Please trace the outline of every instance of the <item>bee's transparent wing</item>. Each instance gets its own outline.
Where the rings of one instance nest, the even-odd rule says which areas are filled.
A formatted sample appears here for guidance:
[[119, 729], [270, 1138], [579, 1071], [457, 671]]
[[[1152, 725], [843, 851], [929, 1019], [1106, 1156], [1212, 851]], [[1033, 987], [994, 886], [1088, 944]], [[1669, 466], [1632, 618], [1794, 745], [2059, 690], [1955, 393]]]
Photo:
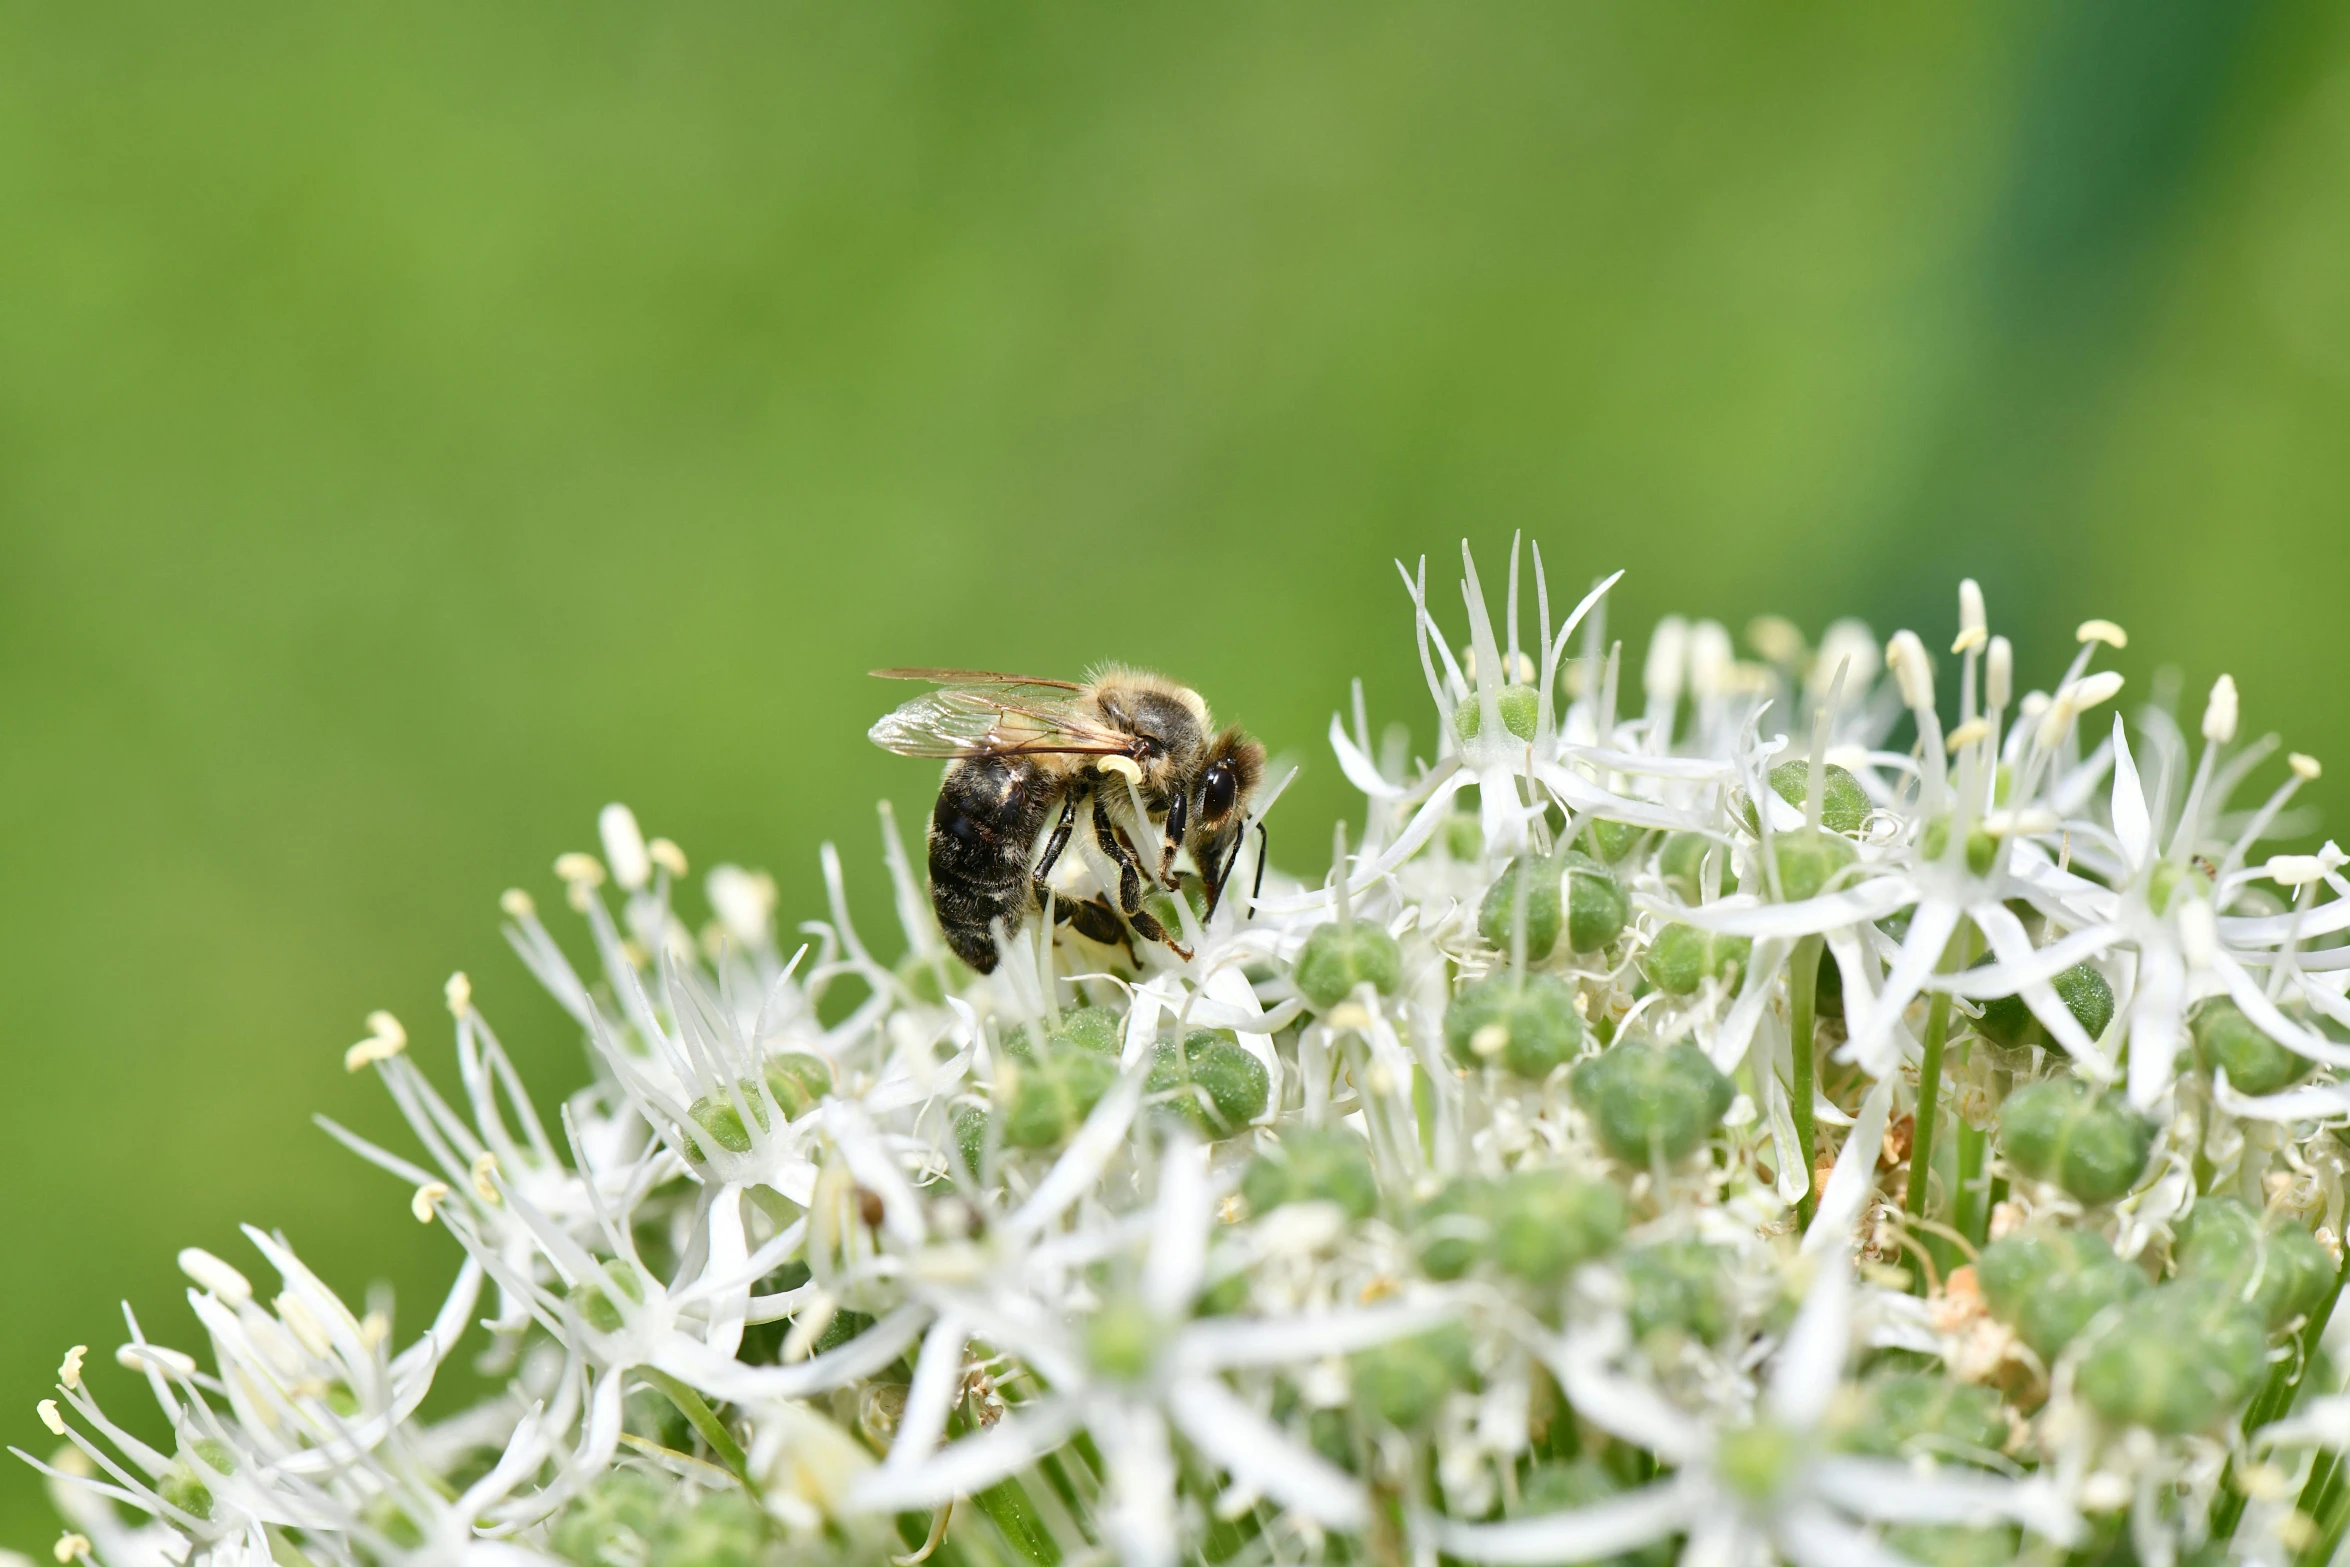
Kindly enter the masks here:
[[1078, 687], [1028, 693], [1043, 682], [1025, 682], [998, 687], [950, 686], [913, 699], [881, 718], [868, 733], [874, 743], [898, 755], [943, 758], [1047, 754], [1117, 754], [1132, 748], [1133, 740], [1080, 713], [1066, 693]]

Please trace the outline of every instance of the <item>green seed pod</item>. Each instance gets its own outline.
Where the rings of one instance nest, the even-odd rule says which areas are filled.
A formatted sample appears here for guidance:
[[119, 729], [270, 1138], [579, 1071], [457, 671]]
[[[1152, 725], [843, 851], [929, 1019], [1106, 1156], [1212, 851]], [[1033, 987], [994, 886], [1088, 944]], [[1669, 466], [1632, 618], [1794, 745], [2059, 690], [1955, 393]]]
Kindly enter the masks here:
[[[1840, 835], [1858, 833], [1871, 807], [1865, 791], [1851, 771], [1831, 763], [1824, 768], [1826, 782], [1822, 800], [1821, 828]], [[1774, 767], [1767, 779], [1775, 794], [1799, 812], [1805, 810], [1809, 793], [1809, 759], [1795, 759]], [[1759, 816], [1751, 799], [1741, 802], [1749, 832], [1760, 833]]]
[[2272, 1332], [2314, 1309], [2331, 1286], [2337, 1263], [2311, 1234], [2292, 1222], [2266, 1223], [2249, 1205], [2228, 1196], [2200, 1200], [2179, 1232], [2175, 1254], [2179, 1279], [2208, 1279], [2226, 1286], [2258, 1311]]
[[2317, 1063], [2284, 1047], [2265, 1034], [2227, 997], [2213, 997], [2196, 1008], [2191, 1026], [2196, 1062], [2207, 1072], [2224, 1070], [2231, 1088], [2248, 1095], [2271, 1095], [2300, 1082], [2313, 1071]]
[[1134, 1381], [1148, 1372], [1168, 1334], [1169, 1325], [1137, 1300], [1119, 1296], [1105, 1303], [1085, 1324], [1087, 1355], [1096, 1368], [1113, 1380]]
[[2133, 1109], [2119, 1093], [2098, 1091], [2077, 1078], [2065, 1077], [2029, 1084], [2013, 1092], [1999, 1111], [2002, 1148], [2009, 1165], [2028, 1176], [2054, 1182], [2084, 1204], [2107, 1203], [2128, 1194], [2144, 1171], [2158, 1127]]
[[1784, 902], [1799, 902], [1825, 893], [1845, 870], [1856, 863], [1858, 854], [1851, 840], [1832, 833], [1798, 830], [1774, 835], [1771, 848], [1778, 872], [1779, 896]]
[[1719, 883], [1725, 885], [1731, 880], [1727, 872], [1730, 855], [1728, 848], [1705, 835], [1693, 832], [1675, 832], [1666, 837], [1657, 854], [1656, 867], [1659, 876], [1689, 904], [1699, 903], [1703, 897], [1702, 876], [1703, 863], [1709, 852], [1716, 855], [1722, 868]]
[[1423, 1208], [1417, 1230], [1423, 1265], [1432, 1277], [1454, 1280], [1486, 1260], [1499, 1272], [1539, 1285], [1555, 1283], [1575, 1267], [1610, 1250], [1620, 1236], [1624, 1219], [1621, 1195], [1607, 1183], [1577, 1179], [1555, 1170], [1528, 1170], [1491, 1180], [1465, 1177], [1454, 1180]]
[[1662, 1047], [1628, 1038], [1575, 1066], [1570, 1078], [1570, 1091], [1609, 1153], [1628, 1163], [1645, 1166], [1653, 1159], [1675, 1162], [1696, 1150], [1719, 1123], [1735, 1096], [1735, 1087], [1696, 1046], [1685, 1041]]
[[1590, 823], [1586, 835], [1595, 857], [1610, 866], [1616, 865], [1632, 853], [1648, 830], [1635, 824], [1596, 819]]
[[2247, 1400], [2266, 1376], [2266, 1333], [2258, 1311], [2240, 1301], [2225, 1284], [2207, 1280], [2184, 1280], [2154, 1288], [2125, 1304], [2101, 1330], [2079, 1366], [2078, 1388], [2092, 1407], [2113, 1423], [2142, 1426], [2165, 1435], [2211, 1430]]
[[238, 1465], [236, 1455], [226, 1444], [210, 1437], [197, 1437], [185, 1443], [185, 1453], [214, 1474], [225, 1477], [237, 1473]]
[[829, 1065], [819, 1057], [801, 1052], [785, 1052], [770, 1058], [765, 1067], [764, 1076], [770, 1092], [788, 1120], [794, 1120], [806, 1113], [832, 1091], [833, 1081]]
[[633, 1266], [624, 1260], [615, 1258], [603, 1262], [604, 1279], [575, 1285], [567, 1292], [582, 1321], [595, 1330], [607, 1333], [621, 1331], [624, 1318], [610, 1296], [614, 1292], [640, 1305], [644, 1298], [643, 1282]]
[[1051, 1035], [1056, 1040], [1091, 1052], [1115, 1057], [1121, 1053], [1123, 1042], [1123, 1019], [1118, 1012], [1105, 1007], [1085, 1006], [1063, 1013], [1059, 1026]]
[[2173, 899], [2182, 888], [2191, 896], [2208, 897], [2212, 887], [2211, 877], [2198, 866], [2180, 864], [2167, 858], [2155, 862], [2148, 872], [2147, 901], [2152, 912], [2159, 916], [2167, 913]]
[[1393, 1341], [1352, 1356], [1353, 1390], [1360, 1404], [1389, 1425], [1414, 1428], [1433, 1416], [1447, 1391], [1470, 1384], [1474, 1377], [1470, 1342], [1464, 1329], [1449, 1325], [1409, 1338]]
[[2045, 1361], [2050, 1361], [2101, 1312], [2135, 1296], [2147, 1287], [2146, 1277], [2136, 1266], [2115, 1256], [2109, 1244], [2095, 1232], [2036, 1228], [2016, 1231], [1986, 1246], [1975, 1265], [1978, 1283], [1991, 1316], [2013, 1328], [2021, 1340]]
[[1896, 1373], [1874, 1377], [1859, 1385], [1856, 1398], [1837, 1422], [1836, 1445], [1846, 1451], [1884, 1457], [1930, 1456], [1944, 1459], [2000, 1452], [2011, 1434], [1998, 1393], [1989, 1387], [1956, 1382], [1946, 1376], [1926, 1373]]
[[[1987, 875], [1997, 860], [2000, 840], [1978, 827], [1969, 831], [1964, 849], [1967, 866], [1977, 876]], [[1951, 823], [1948, 817], [1938, 817], [1926, 822], [1918, 840], [1921, 857], [1928, 862], [1940, 862], [1948, 848]]]
[[1364, 1139], [1348, 1130], [1302, 1128], [1291, 1129], [1277, 1145], [1264, 1149], [1253, 1158], [1244, 1175], [1240, 1191], [1251, 1212], [1262, 1216], [1285, 1204], [1316, 1201], [1334, 1204], [1351, 1220], [1365, 1219], [1377, 1210], [1380, 1192]]
[[1615, 941], [1630, 917], [1630, 901], [1621, 884], [1598, 862], [1579, 852], [1569, 851], [1559, 857], [1567, 893], [1567, 934], [1573, 950], [1579, 953], [1599, 952]]
[[1180, 1115], [1206, 1136], [1218, 1138], [1234, 1134], [1264, 1113], [1269, 1096], [1269, 1079], [1264, 1065], [1226, 1030], [1193, 1029], [1179, 1040], [1162, 1041], [1157, 1047], [1146, 1084], [1146, 1093], [1168, 1113]]
[[665, 1511], [677, 1494], [672, 1485], [640, 1469], [614, 1468], [588, 1484], [557, 1514], [548, 1539], [554, 1555], [579, 1567], [628, 1567], [632, 1561], [650, 1560], [649, 1544], [662, 1536]]
[[996, 1090], [1004, 1145], [1040, 1151], [1059, 1147], [1072, 1136], [1119, 1075], [1116, 1059], [1074, 1046], [1049, 1047], [1040, 1057], [1023, 1062], [1009, 1054], [999, 1063]]
[[2019, 1559], [2020, 1537], [2017, 1529], [2005, 1525], [1967, 1526], [1939, 1523], [1931, 1524], [1902, 1524], [1886, 1531], [1883, 1544], [1901, 1558], [1923, 1567], [2010, 1567]]
[[953, 1109], [950, 1119], [957, 1145], [967, 1170], [974, 1180], [984, 1180], [985, 1147], [987, 1119], [985, 1112], [970, 1104], [961, 1104]]
[[[1503, 687], [1497, 695], [1497, 704], [1502, 723], [1509, 733], [1524, 741], [1532, 741], [1536, 735], [1540, 701], [1538, 689], [1530, 685], [1510, 684]], [[1482, 701], [1473, 693], [1456, 710], [1454, 720], [1457, 734], [1464, 740], [1474, 739], [1482, 729]]]
[[1673, 995], [1693, 995], [1705, 980], [1723, 976], [1734, 987], [1751, 957], [1751, 939], [1704, 932], [1677, 922], [1661, 929], [1641, 957], [1641, 969], [1658, 989]]
[[1473, 812], [1454, 813], [1446, 819], [1441, 834], [1446, 854], [1455, 861], [1466, 864], [1482, 861], [1485, 849], [1484, 831], [1480, 816]]
[[1581, 1047], [1584, 1032], [1571, 987], [1544, 974], [1518, 978], [1505, 973], [1468, 985], [1446, 1010], [1443, 1029], [1451, 1058], [1464, 1067], [1494, 1066], [1536, 1082], [1573, 1059]]
[[[2112, 1020], [2116, 1002], [2109, 981], [2090, 963], [2084, 962], [2064, 970], [2051, 980], [2052, 987], [2074, 1018], [2093, 1040], [2101, 1036]], [[1984, 1001], [1975, 1030], [1985, 1038], [2011, 1049], [2049, 1046], [2050, 1037], [2019, 994]]]
[[1328, 1011], [1353, 994], [1357, 986], [1368, 982], [1381, 995], [1392, 995], [1402, 983], [1402, 954], [1395, 940], [1375, 924], [1360, 920], [1350, 925], [1334, 922], [1313, 928], [1294, 963], [1294, 982], [1300, 994], [1317, 1010]]
[[1709, 1344], [1718, 1342], [1730, 1329], [1731, 1313], [1726, 1287], [1728, 1257], [1718, 1248], [1694, 1241], [1677, 1241], [1643, 1247], [1625, 1254], [1622, 1267], [1629, 1295], [1628, 1314], [1635, 1341], [1646, 1343], [1657, 1334], [1682, 1337]]
[[[733, 1154], [745, 1154], [751, 1151], [753, 1140], [733, 1100], [723, 1093], [700, 1096], [688, 1106], [688, 1117], [720, 1148]], [[735, 1087], [760, 1132], [768, 1131], [769, 1121], [765, 1101], [755, 1080], [742, 1078]], [[685, 1139], [687, 1156], [698, 1161], [708, 1157], [690, 1132]]]
[[[1559, 879], [1551, 862], [1536, 861], [1525, 897], [1525, 955], [1529, 962], [1546, 959], [1555, 947], [1564, 921]], [[1512, 928], [1517, 905], [1517, 878], [1524, 862], [1522, 858], [1511, 860], [1488, 890], [1479, 911], [1479, 934], [1504, 953], [1512, 949]]]
[[175, 1463], [166, 1469], [156, 1483], [157, 1493], [163, 1501], [200, 1520], [210, 1520], [214, 1502], [210, 1488], [187, 1466]]

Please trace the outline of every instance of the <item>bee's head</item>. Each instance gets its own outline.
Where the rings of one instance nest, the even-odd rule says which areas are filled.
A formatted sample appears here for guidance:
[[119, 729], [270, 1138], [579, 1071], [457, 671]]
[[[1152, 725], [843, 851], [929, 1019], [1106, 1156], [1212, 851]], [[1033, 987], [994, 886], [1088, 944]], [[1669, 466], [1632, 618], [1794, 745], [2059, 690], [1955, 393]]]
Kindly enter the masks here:
[[1265, 765], [1265, 749], [1236, 727], [1221, 732], [1210, 742], [1191, 788], [1184, 840], [1208, 890], [1211, 909], [1220, 896], [1247, 818], [1247, 807], [1262, 778]]

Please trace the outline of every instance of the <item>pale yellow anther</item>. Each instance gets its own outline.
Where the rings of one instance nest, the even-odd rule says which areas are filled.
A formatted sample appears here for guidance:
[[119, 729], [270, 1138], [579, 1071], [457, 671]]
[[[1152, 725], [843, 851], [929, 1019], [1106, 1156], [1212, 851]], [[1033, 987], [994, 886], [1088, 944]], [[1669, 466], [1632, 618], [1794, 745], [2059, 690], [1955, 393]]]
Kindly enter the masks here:
[[1986, 606], [1980, 586], [1973, 578], [1961, 580], [1959, 587], [1961, 629], [1952, 646], [1952, 654], [1960, 654], [1984, 644], [1988, 638]]
[[77, 1532], [66, 1532], [53, 1544], [52, 1555], [54, 1560], [60, 1567], [77, 1559], [89, 1560], [93, 1548], [88, 1538]]
[[495, 1152], [485, 1150], [471, 1162], [471, 1181], [476, 1194], [486, 1203], [493, 1205], [499, 1204], [501, 1199], [493, 1178], [500, 1170]]
[[151, 1369], [160, 1371], [166, 1375], [183, 1379], [192, 1377], [197, 1369], [195, 1361], [185, 1353], [154, 1344], [124, 1343], [115, 1352], [116, 1363], [125, 1369], [142, 1373]]
[[2092, 619], [2082, 622], [2076, 632], [2076, 641], [2080, 643], [2100, 642], [2117, 649], [2126, 648], [2128, 639], [2126, 632], [2116, 623], [2103, 619]]
[[471, 1010], [472, 987], [468, 976], [462, 971], [455, 971], [444, 984], [444, 996], [446, 1004], [453, 1015], [462, 1018]]
[[554, 864], [555, 874], [568, 885], [583, 884], [591, 888], [601, 885], [605, 879], [605, 871], [602, 863], [594, 855], [575, 851], [559, 855]]
[[1102, 757], [1097, 760], [1097, 765], [1100, 769], [1115, 772], [1139, 786], [1141, 779], [1140, 766], [1131, 758], [1123, 755]]
[[1765, 659], [1778, 664], [1798, 664], [1803, 660], [1809, 648], [1802, 631], [1790, 620], [1779, 615], [1763, 615], [1751, 620], [1746, 630], [1747, 640]]
[[2110, 700], [2124, 687], [2125, 679], [2120, 673], [2113, 671], [2096, 671], [2083, 677], [2072, 685], [2064, 699], [2077, 714]]
[[53, 1399], [44, 1399], [37, 1404], [36, 1411], [43, 1424], [48, 1428], [53, 1435], [64, 1436], [68, 1429], [61, 1414], [57, 1401]]
[[1482, 1058], [1488, 1058], [1501, 1052], [1509, 1043], [1509, 1029], [1500, 1023], [1489, 1023], [1475, 1029], [1470, 1042], [1472, 1052]]
[[379, 1034], [374, 1034], [348, 1047], [345, 1053], [344, 1062], [347, 1072], [356, 1073], [369, 1065], [388, 1060], [400, 1054], [406, 1044], [404, 1038], [392, 1038]]
[[1899, 684], [1904, 705], [1916, 712], [1931, 709], [1934, 703], [1932, 662], [1921, 641], [1913, 631], [1901, 630], [1891, 638], [1886, 648], [1886, 662]]
[[2013, 661], [2012, 646], [2005, 637], [1994, 637], [1990, 641], [1985, 670], [1985, 703], [1994, 714], [2004, 709], [2011, 699]]
[[298, 1340], [312, 1355], [323, 1358], [333, 1351], [333, 1341], [315, 1315], [297, 1295], [287, 1291], [276, 1297], [272, 1303], [280, 1319]]
[[82, 1370], [88, 1350], [86, 1345], [74, 1345], [68, 1350], [59, 1367], [58, 1382], [68, 1390], [80, 1388]]
[[1946, 738], [1946, 749], [1954, 754], [1964, 747], [1987, 739], [1992, 731], [1988, 719], [1977, 717], [1953, 729]]
[[615, 803], [605, 806], [599, 816], [599, 832], [614, 881], [624, 889], [632, 891], [642, 888], [650, 879], [652, 867], [643, 835], [633, 812], [624, 804]]
[[2264, 868], [2265, 874], [2280, 885], [2298, 887], [2322, 880], [2329, 868], [2325, 860], [2317, 855], [2280, 854], [2270, 857]]
[[2019, 711], [2025, 719], [2036, 719], [2045, 713], [2052, 704], [2052, 700], [2047, 693], [2037, 690], [2026, 692], [2019, 704]]
[[684, 878], [688, 873], [688, 861], [681, 847], [667, 837], [654, 837], [647, 846], [648, 855], [652, 862], [674, 878]]
[[391, 1333], [391, 1324], [389, 1319], [382, 1311], [370, 1310], [359, 1321], [359, 1335], [362, 1345], [371, 1351], [388, 1341]]
[[499, 901], [502, 912], [517, 920], [529, 918], [535, 913], [535, 901], [523, 890], [516, 888], [507, 890], [501, 894]]
[[445, 1182], [432, 1181], [419, 1186], [412, 1195], [411, 1212], [419, 1223], [431, 1223], [434, 1217], [436, 1205], [450, 1195], [450, 1188]]
[[2289, 755], [2288, 764], [2292, 772], [2302, 781], [2314, 781], [2322, 775], [2322, 764], [2313, 756], [2296, 752]]
[[1955, 656], [1986, 645], [1989, 638], [1987, 629], [1979, 626], [1962, 630], [1953, 641], [1951, 651]]
[[2223, 745], [2232, 742], [2237, 732], [2239, 713], [2239, 701], [2237, 688], [2231, 676], [2223, 673], [2215, 682], [2210, 693], [2201, 726], [2201, 733], [2207, 741]]
[[179, 1251], [177, 1265], [191, 1281], [231, 1305], [240, 1305], [252, 1298], [251, 1284], [241, 1272], [225, 1261], [201, 1248], [189, 1247]]

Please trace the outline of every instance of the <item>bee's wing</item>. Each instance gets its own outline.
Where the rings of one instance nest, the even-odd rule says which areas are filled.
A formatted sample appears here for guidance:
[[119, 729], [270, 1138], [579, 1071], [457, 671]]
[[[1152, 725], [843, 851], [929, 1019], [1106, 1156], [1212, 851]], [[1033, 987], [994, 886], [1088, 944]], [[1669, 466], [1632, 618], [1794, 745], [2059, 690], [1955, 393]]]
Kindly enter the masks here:
[[944, 686], [982, 687], [1006, 690], [1021, 688], [1041, 688], [1075, 693], [1083, 689], [1080, 684], [1047, 678], [985, 671], [923, 667], [902, 667], [871, 671], [872, 678], [923, 681]]
[[1079, 711], [1067, 696], [1049, 692], [1032, 695], [1005, 687], [948, 686], [907, 702], [875, 722], [868, 734], [876, 745], [900, 755], [940, 758], [1049, 754], [1118, 754], [1130, 749], [1134, 741]]

